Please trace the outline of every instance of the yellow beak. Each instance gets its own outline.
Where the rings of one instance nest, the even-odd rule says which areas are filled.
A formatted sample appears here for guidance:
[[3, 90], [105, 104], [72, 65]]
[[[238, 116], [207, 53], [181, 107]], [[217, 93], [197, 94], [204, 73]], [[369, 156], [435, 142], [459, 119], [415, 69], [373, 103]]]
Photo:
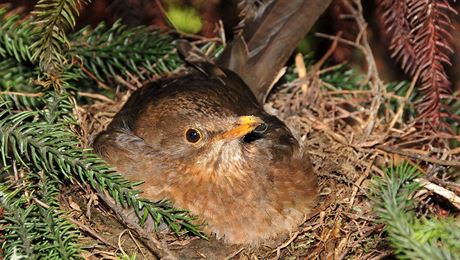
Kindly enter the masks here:
[[241, 137], [251, 132], [256, 128], [264, 122], [259, 118], [254, 116], [242, 116], [237, 119], [238, 120], [233, 128], [228, 131], [224, 132], [220, 137], [222, 138], [220, 139], [236, 139]]

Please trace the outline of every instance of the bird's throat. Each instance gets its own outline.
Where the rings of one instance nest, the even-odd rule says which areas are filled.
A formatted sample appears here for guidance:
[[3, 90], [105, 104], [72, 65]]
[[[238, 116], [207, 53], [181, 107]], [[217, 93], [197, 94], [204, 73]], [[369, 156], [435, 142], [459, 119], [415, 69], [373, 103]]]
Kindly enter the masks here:
[[227, 141], [223, 140], [214, 144], [207, 154], [205, 154], [199, 158], [193, 165], [193, 171], [192, 175], [199, 176], [200, 178], [204, 178], [211, 183], [229, 182], [228, 181], [232, 182], [240, 180], [249, 174], [248, 169], [248, 164], [242, 147], [241, 140], [235, 140]]

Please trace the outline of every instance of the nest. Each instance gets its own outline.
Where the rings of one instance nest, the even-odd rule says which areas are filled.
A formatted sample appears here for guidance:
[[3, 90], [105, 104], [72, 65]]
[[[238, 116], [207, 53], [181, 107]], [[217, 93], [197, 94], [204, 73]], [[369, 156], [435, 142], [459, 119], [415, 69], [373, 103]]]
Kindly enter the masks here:
[[[415, 79], [405, 97], [397, 97], [402, 100], [397, 110], [386, 110], [382, 114], [380, 110], [390, 98], [395, 98], [394, 93], [387, 93], [376, 69], [369, 46], [366, 42], [356, 43], [368, 62], [368, 73], [362, 83], [371, 88], [356, 90], [340, 90], [322, 81], [320, 76], [335, 67], [323, 68], [325, 62], [339, 42], [348, 43], [338, 36], [322, 36], [333, 40], [330, 50], [308, 72], [302, 58], [296, 58], [296, 68], [298, 79], [275, 88], [266, 105], [266, 110], [278, 116], [290, 126], [307, 148], [319, 178], [320, 202], [312, 214], [305, 217], [304, 223], [294, 232], [257, 248], [225, 245], [212, 238], [208, 241], [193, 237], [178, 237], [166, 230], [157, 233], [154, 238], [152, 247], [166, 255], [171, 254], [185, 258], [238, 259], [268, 258], [295, 259], [299, 257], [326, 259], [380, 259], [393, 253], [383, 236], [383, 225], [376, 222], [372, 212], [372, 205], [368, 197], [371, 175], [384, 175], [381, 168], [407, 161], [429, 176], [424, 179], [426, 191], [416, 196], [423, 206], [422, 214], [429, 212], [439, 214], [445, 209], [432, 199], [434, 195], [454, 207], [460, 207], [458, 196], [460, 189], [452, 181], [453, 174], [446, 174], [448, 167], [459, 168], [459, 148], [449, 149], [448, 140], [460, 140], [459, 136], [434, 133], [429, 136], [416, 130], [414, 124], [405, 122], [402, 118], [404, 107], [417, 79]], [[121, 251], [150, 259], [157, 253], [144, 243], [148, 238], [136, 236], [116, 219], [115, 214], [106, 207], [91, 190], [80, 189], [68, 194], [78, 194], [63, 198], [63, 204], [69, 208], [81, 229], [85, 230], [92, 245], [96, 239], [98, 244], [91, 248], [89, 257], [116, 259], [116, 253]], [[118, 93], [113, 101], [98, 95], [90, 95], [96, 102], [78, 108], [77, 112], [81, 126], [80, 132], [85, 146], [89, 146], [95, 135], [105, 128], [130, 95], [130, 91]], [[449, 197], [440, 191], [444, 188], [454, 191], [453, 197]], [[435, 144], [439, 147], [428, 154], [426, 147]], [[361, 34], [365, 38], [364, 26]]]

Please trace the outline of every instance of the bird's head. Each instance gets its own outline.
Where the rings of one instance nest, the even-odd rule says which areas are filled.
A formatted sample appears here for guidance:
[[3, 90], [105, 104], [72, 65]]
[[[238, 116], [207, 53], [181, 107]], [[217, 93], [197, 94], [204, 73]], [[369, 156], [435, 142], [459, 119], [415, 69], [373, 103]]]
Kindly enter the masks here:
[[208, 95], [197, 95], [198, 90], [190, 91], [185, 90], [169, 97], [162, 97], [160, 102], [154, 103], [145, 110], [141, 112], [132, 129], [135, 135], [141, 137], [148, 146], [157, 148], [162, 157], [175, 167], [180, 166], [188, 167], [198, 172], [205, 174], [236, 170], [251, 160], [251, 153], [255, 149], [254, 142], [263, 138], [268, 128], [268, 124], [261, 119], [261, 115], [246, 115], [215, 102], [229, 102], [218, 98], [206, 98], [213, 93], [205, 93]]
[[175, 120], [158, 122], [156, 126], [156, 134], [144, 133], [137, 133], [149, 146], [161, 148], [161, 154], [166, 158], [176, 163], [192, 167], [203, 173], [207, 172], [216, 171], [238, 167], [246, 163], [247, 158], [252, 142], [257, 139], [263, 138], [264, 134], [268, 127], [261, 118], [251, 115], [248, 116], [229, 116], [220, 118], [211, 116], [207, 117], [186, 117], [176, 116]]

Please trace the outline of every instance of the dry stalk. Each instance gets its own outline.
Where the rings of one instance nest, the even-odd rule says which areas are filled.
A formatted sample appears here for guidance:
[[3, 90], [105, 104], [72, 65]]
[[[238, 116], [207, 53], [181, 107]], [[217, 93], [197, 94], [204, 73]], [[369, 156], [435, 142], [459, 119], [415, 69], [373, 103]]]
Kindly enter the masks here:
[[18, 96], [35, 97], [39, 97], [43, 95], [43, 93], [35, 93], [19, 92], [4, 91], [0, 91], [0, 95], [5, 95], [9, 96], [13, 95]]
[[413, 78], [409, 89], [406, 93], [404, 98], [401, 103], [398, 109], [396, 114], [394, 115], [393, 119], [390, 123], [388, 129], [388, 131], [392, 131], [390, 130], [393, 129], [397, 121], [401, 119], [404, 109], [405, 106], [409, 99], [409, 98], [413, 91], [418, 80], [420, 74], [420, 70], [418, 70]]
[[446, 189], [425, 179], [421, 178], [418, 178], [414, 181], [420, 183], [420, 185], [426, 189], [435, 193], [445, 198], [450, 201], [452, 205], [456, 207], [458, 209], [460, 209], [460, 197], [453, 192]]
[[134, 231], [138, 235], [136, 236], [151, 253], [160, 259], [178, 259], [176, 255], [171, 251], [169, 249], [165, 243], [158, 240], [156, 234], [153, 232], [149, 232], [143, 228], [133, 220], [124, 212], [122, 207], [118, 205], [108, 196], [99, 192], [99, 197], [103, 200], [105, 204], [109, 206], [117, 216], [119, 221], [120, 221], [128, 228]]
[[349, 10], [353, 18], [356, 22], [358, 26], [360, 32], [356, 40], [356, 44], [361, 45], [363, 53], [366, 57], [368, 68], [368, 73], [369, 83], [373, 91], [374, 96], [372, 100], [371, 107], [369, 110], [369, 118], [364, 129], [364, 134], [361, 139], [363, 142], [367, 139], [373, 131], [377, 123], [378, 111], [381, 105], [383, 97], [385, 94], [385, 90], [383, 82], [380, 78], [374, 56], [373, 56], [371, 47], [367, 39], [367, 23], [364, 19], [362, 9], [361, 0], [352, 0], [353, 4], [348, 1], [344, 1], [345, 5]]
[[385, 145], [381, 145], [377, 146], [378, 149], [383, 151], [395, 154], [398, 154], [412, 159], [419, 160], [427, 162], [434, 164], [447, 166], [456, 167], [460, 167], [460, 161], [452, 160], [445, 160], [433, 158], [422, 154], [408, 151], [393, 147], [383, 146]]

